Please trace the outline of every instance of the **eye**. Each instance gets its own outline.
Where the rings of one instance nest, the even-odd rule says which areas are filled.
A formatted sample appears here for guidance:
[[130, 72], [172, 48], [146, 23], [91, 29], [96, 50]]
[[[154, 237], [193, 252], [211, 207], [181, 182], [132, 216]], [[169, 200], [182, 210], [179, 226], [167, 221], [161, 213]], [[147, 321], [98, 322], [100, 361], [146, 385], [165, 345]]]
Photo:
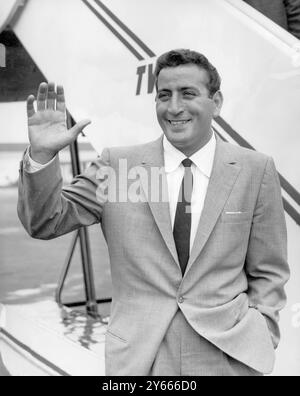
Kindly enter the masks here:
[[171, 95], [166, 92], [162, 92], [158, 94], [158, 99], [162, 101], [165, 101], [169, 99], [170, 96]]
[[193, 91], [184, 91], [183, 94], [184, 97], [195, 97], [196, 95], [197, 94]]

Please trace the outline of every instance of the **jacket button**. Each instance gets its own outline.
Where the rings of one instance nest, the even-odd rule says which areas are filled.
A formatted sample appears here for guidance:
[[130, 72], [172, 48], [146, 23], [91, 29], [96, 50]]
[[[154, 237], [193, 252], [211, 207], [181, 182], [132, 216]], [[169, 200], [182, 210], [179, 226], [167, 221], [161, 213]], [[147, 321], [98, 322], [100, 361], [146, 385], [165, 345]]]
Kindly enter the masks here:
[[178, 302], [181, 304], [184, 302], [184, 298], [185, 297], [181, 296], [178, 298]]

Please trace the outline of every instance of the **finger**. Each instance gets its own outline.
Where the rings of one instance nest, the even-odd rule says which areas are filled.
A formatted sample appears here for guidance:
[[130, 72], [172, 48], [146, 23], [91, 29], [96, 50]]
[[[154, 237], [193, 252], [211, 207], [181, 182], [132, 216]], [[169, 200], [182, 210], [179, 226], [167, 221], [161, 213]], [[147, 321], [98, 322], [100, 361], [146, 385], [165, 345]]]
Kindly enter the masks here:
[[57, 87], [57, 91], [56, 98], [57, 96], [56, 110], [65, 113], [66, 111], [65, 97], [64, 90], [63, 86], [59, 85]]
[[86, 119], [79, 122], [73, 127], [70, 130], [71, 135], [75, 138], [81, 133], [84, 128], [90, 124], [91, 124], [91, 120], [87, 119]]
[[55, 103], [56, 97], [55, 84], [51, 82], [51, 83], [48, 84], [48, 91], [46, 107], [49, 110], [55, 110]]
[[31, 117], [34, 116], [35, 112], [34, 105], [35, 97], [32, 95], [30, 95], [27, 99], [27, 115], [29, 119]]
[[46, 106], [46, 102], [48, 89], [48, 85], [47, 83], [44, 83], [40, 84], [37, 97], [37, 109], [38, 111], [42, 111], [45, 110]]

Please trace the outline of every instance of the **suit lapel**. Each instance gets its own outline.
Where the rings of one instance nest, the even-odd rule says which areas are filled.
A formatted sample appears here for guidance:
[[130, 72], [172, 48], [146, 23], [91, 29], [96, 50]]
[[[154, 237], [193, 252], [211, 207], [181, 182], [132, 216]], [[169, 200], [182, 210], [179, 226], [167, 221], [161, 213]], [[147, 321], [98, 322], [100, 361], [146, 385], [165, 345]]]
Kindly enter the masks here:
[[[229, 196], [241, 170], [230, 149], [230, 146], [224, 143], [217, 137], [217, 144], [213, 168], [205, 200], [204, 205], [190, 257], [185, 274], [186, 275], [192, 265], [200, 254], [208, 239], [216, 223]], [[151, 169], [155, 168], [162, 169], [164, 174], [163, 181], [164, 184], [163, 189], [167, 192], [166, 177], [164, 170], [163, 137], [162, 137], [147, 146], [147, 150], [142, 154], [142, 159], [137, 162], [147, 169], [148, 173], [148, 192], [144, 191], [148, 201], [153, 217], [168, 248], [179, 268], [180, 266], [174, 240], [170, 215], [170, 209], [168, 200], [151, 200]]]
[[[166, 199], [162, 200], [160, 195], [160, 200], [152, 199], [151, 195], [151, 191], [156, 191], [157, 193], [158, 186], [151, 186], [151, 169], [156, 168], [162, 170], [163, 174], [162, 181], [162, 190], [166, 192], [168, 191], [167, 182], [164, 166], [163, 143], [163, 136], [161, 138], [149, 145], [146, 152], [143, 154], [142, 165], [148, 170], [148, 192], [144, 191], [148, 201], [153, 217], [168, 248], [179, 268], [180, 268], [176, 247], [174, 240], [170, 215], [169, 201], [168, 196], [165, 196]], [[144, 186], [141, 187], [145, 190]]]
[[210, 235], [215, 225], [230, 194], [240, 172], [241, 168], [234, 159], [229, 149], [230, 146], [224, 143], [218, 138], [213, 168], [205, 200], [204, 205], [190, 257], [185, 274], [186, 274], [200, 254]]

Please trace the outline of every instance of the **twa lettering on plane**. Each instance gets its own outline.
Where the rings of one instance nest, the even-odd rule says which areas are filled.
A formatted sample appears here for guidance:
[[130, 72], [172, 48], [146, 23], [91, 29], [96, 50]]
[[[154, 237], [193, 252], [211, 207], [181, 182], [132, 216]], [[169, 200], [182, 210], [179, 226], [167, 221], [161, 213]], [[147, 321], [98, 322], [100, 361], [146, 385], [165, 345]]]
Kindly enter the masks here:
[[155, 84], [154, 68], [155, 66], [154, 64], [150, 64], [146, 66], [139, 66], [137, 69], [138, 80], [137, 82], [136, 95], [141, 95], [142, 88], [144, 80], [146, 79], [147, 88], [147, 92], [148, 94], [152, 94], [154, 90]]

